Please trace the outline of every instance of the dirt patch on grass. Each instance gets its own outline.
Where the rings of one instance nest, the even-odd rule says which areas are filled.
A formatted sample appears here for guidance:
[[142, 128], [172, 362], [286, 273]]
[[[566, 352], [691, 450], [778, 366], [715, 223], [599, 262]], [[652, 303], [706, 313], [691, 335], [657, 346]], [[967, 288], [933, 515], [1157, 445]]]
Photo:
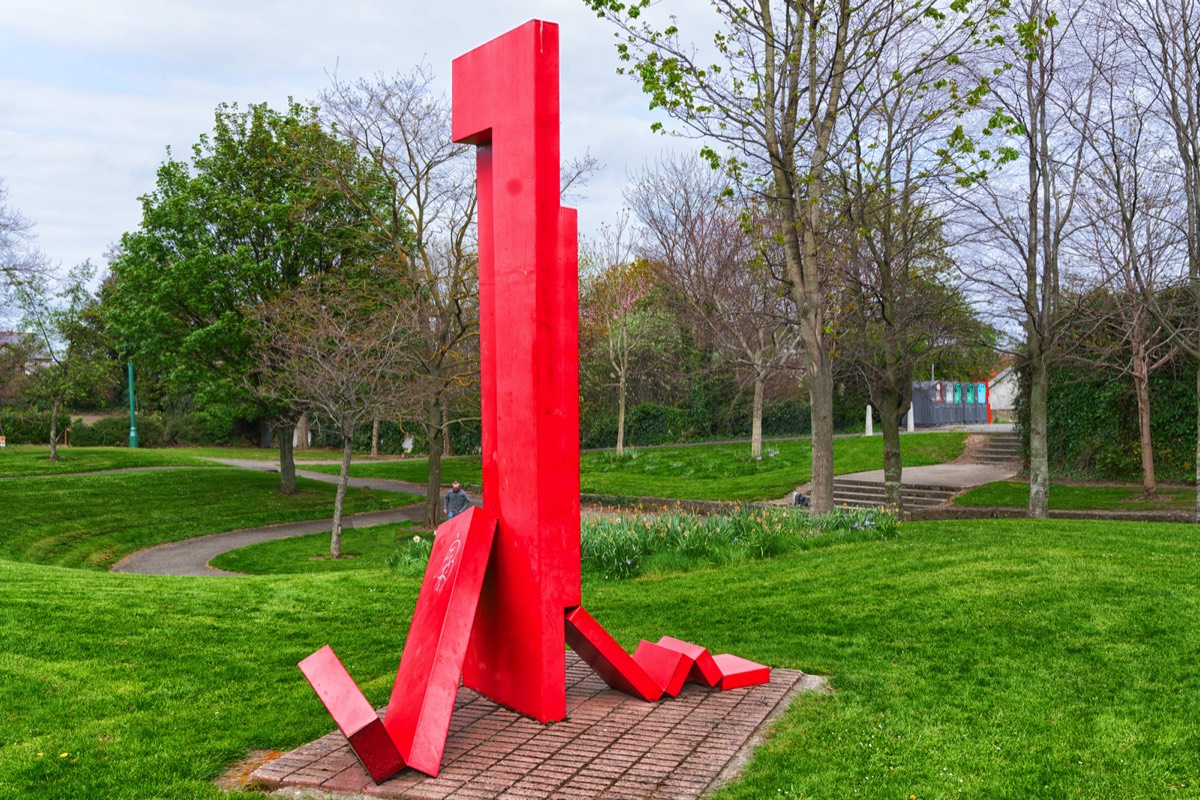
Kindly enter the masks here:
[[979, 454], [986, 446], [992, 434], [968, 434], [964, 442], [963, 449], [959, 456], [952, 463], [977, 463], [977, 459]]
[[271, 750], [254, 750], [249, 752], [243, 760], [236, 763], [228, 769], [217, 779], [216, 784], [218, 788], [224, 791], [244, 791], [255, 788], [255, 784], [251, 780], [251, 774], [261, 766], [283, 755], [283, 751]]

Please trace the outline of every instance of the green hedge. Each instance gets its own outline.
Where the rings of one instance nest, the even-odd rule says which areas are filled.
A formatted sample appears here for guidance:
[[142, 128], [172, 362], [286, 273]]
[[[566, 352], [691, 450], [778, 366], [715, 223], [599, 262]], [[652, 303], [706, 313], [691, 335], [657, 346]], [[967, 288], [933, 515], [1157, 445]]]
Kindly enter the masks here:
[[[703, 425], [697, 422], [695, 409], [679, 409], [648, 403], [636, 405], [627, 412], [625, 442], [629, 446], [669, 444], [700, 439], [725, 438], [749, 438], [751, 431], [750, 404], [746, 402], [738, 405], [730, 415], [709, 419]], [[763, 414], [763, 432], [765, 436], [807, 436], [811, 429], [811, 418], [806, 398], [796, 396], [785, 401], [765, 404]], [[615, 446], [617, 435], [617, 414], [591, 414], [581, 419], [581, 446], [585, 449], [603, 449]], [[852, 413], [839, 413], [835, 405], [835, 419], [840, 429], [862, 422]]]
[[[1052, 473], [1059, 476], [1125, 481], [1141, 480], [1141, 466], [1136, 396], [1130, 379], [1077, 369], [1058, 369], [1051, 372], [1048, 396], [1047, 442]], [[1189, 482], [1195, 479], [1196, 415], [1195, 377], [1183, 370], [1166, 369], [1154, 376], [1150, 383], [1151, 426], [1156, 475], [1160, 481]], [[1028, 420], [1027, 379], [1022, 375], [1016, 410], [1023, 441], [1028, 453], [1028, 433], [1021, 421]]]
[[[0, 435], [6, 436], [6, 443], [10, 445], [25, 444], [49, 444], [50, 416], [48, 411], [21, 409], [0, 408]], [[58, 423], [60, 437], [70, 424], [68, 415], [61, 415]]]
[[[185, 445], [196, 446], [226, 445], [239, 438], [235, 432], [235, 421], [226, 418], [195, 413], [187, 414], [137, 414], [138, 444], [144, 447], [164, 447]], [[128, 445], [129, 433], [129, 418], [125, 415], [102, 418], [91, 424], [84, 423], [81, 419], [75, 419], [71, 425], [71, 445], [83, 447], [94, 446], [123, 447]]]

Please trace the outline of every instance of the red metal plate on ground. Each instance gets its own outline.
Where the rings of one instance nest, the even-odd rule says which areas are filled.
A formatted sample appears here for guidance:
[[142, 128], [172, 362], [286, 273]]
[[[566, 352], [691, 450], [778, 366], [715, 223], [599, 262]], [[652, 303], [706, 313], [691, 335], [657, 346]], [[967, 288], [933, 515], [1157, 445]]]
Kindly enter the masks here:
[[566, 642], [606, 683], [618, 690], [650, 702], [658, 701], [664, 691], [647, 673], [581, 606], [568, 612], [565, 617]]
[[694, 662], [688, 676], [688, 680], [710, 687], [716, 687], [721, 679], [722, 675], [713, 658], [707, 649], [701, 646], [667, 636], [663, 636], [657, 641], [660, 646], [675, 650], [691, 658]]
[[720, 684], [721, 690], [727, 690], [768, 683], [770, 674], [769, 667], [729, 654], [719, 654], [712, 657], [723, 675]]
[[348, 673], [330, 646], [326, 646], [299, 662], [299, 667], [366, 769], [376, 782], [382, 782], [403, 768], [405, 763], [379, 716]]
[[383, 721], [407, 764], [434, 777], [438, 772], [461, 675], [465, 653], [497, 525], [495, 517], [483, 509], [473, 507], [439, 526], [427, 567], [392, 692]]
[[474, 623], [463, 673], [464, 683], [496, 701], [544, 722], [565, 716], [565, 676], [562, 652], [564, 611], [580, 603], [577, 258], [574, 214], [560, 206], [559, 53], [557, 24], [533, 20], [453, 60], [452, 140], [477, 145], [480, 355], [483, 505], [500, 520], [495, 549]]
[[632, 657], [660, 687], [666, 695], [673, 697], [678, 696], [693, 664], [692, 659], [679, 651], [658, 645], [645, 640], [641, 640]]

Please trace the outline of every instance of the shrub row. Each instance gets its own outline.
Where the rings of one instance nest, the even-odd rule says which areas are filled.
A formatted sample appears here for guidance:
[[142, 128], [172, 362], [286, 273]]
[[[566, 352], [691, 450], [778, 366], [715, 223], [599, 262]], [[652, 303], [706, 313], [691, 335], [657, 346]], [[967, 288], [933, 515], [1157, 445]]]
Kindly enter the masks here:
[[[630, 446], [657, 445], [712, 438], [748, 438], [751, 433], [751, 411], [747, 400], [735, 407], [733, 414], [725, 418], [699, 418], [699, 409], [670, 407], [649, 403], [635, 405], [627, 411], [624, 443]], [[764, 437], [807, 436], [811, 430], [811, 412], [806, 398], [796, 396], [787, 400], [764, 405], [762, 423]], [[614, 447], [617, 438], [618, 418], [615, 413], [588, 414], [581, 421], [581, 446], [586, 449], [598, 449]], [[847, 394], [834, 399], [834, 428], [839, 431], [853, 430], [862, 425], [864, 399]]]
[[[819, 518], [789, 507], [762, 508], [732, 507], [729, 512], [704, 516], [678, 511], [655, 514], [615, 514], [607, 517], [587, 516], [581, 522], [581, 563], [584, 573], [607, 580], [629, 579], [642, 574], [676, 572], [705, 567], [727, 565], [847, 542], [892, 539], [898, 534], [897, 517], [878, 509], [837, 509]], [[413, 578], [422, 576], [434, 542], [429, 534], [415, 534], [385, 561], [397, 576]]]

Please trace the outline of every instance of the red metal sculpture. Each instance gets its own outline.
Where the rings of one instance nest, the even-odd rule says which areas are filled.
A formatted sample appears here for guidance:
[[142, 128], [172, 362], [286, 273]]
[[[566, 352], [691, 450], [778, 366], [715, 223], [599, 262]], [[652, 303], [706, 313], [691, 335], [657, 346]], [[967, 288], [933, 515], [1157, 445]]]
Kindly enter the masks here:
[[648, 701], [678, 694], [686, 681], [728, 689], [768, 681], [769, 669], [733, 656], [711, 656], [704, 648], [664, 636], [657, 644], [643, 640], [632, 657], [580, 606], [577, 229], [575, 210], [560, 207], [558, 27], [535, 19], [453, 61], [453, 140], [477, 145], [483, 498], [483, 504], [439, 527], [387, 711], [381, 721], [330, 648], [324, 647], [299, 665], [372, 777], [380, 782], [407, 765], [437, 775], [459, 680], [495, 701], [545, 722], [566, 716], [564, 640], [613, 687]]
[[534, 20], [458, 58], [453, 63], [452, 140], [477, 145], [483, 505], [500, 520], [500, 530], [471, 639], [464, 676], [464, 684], [544, 723], [565, 715], [564, 610], [580, 604], [577, 253], [573, 210], [560, 208], [558, 25]]

